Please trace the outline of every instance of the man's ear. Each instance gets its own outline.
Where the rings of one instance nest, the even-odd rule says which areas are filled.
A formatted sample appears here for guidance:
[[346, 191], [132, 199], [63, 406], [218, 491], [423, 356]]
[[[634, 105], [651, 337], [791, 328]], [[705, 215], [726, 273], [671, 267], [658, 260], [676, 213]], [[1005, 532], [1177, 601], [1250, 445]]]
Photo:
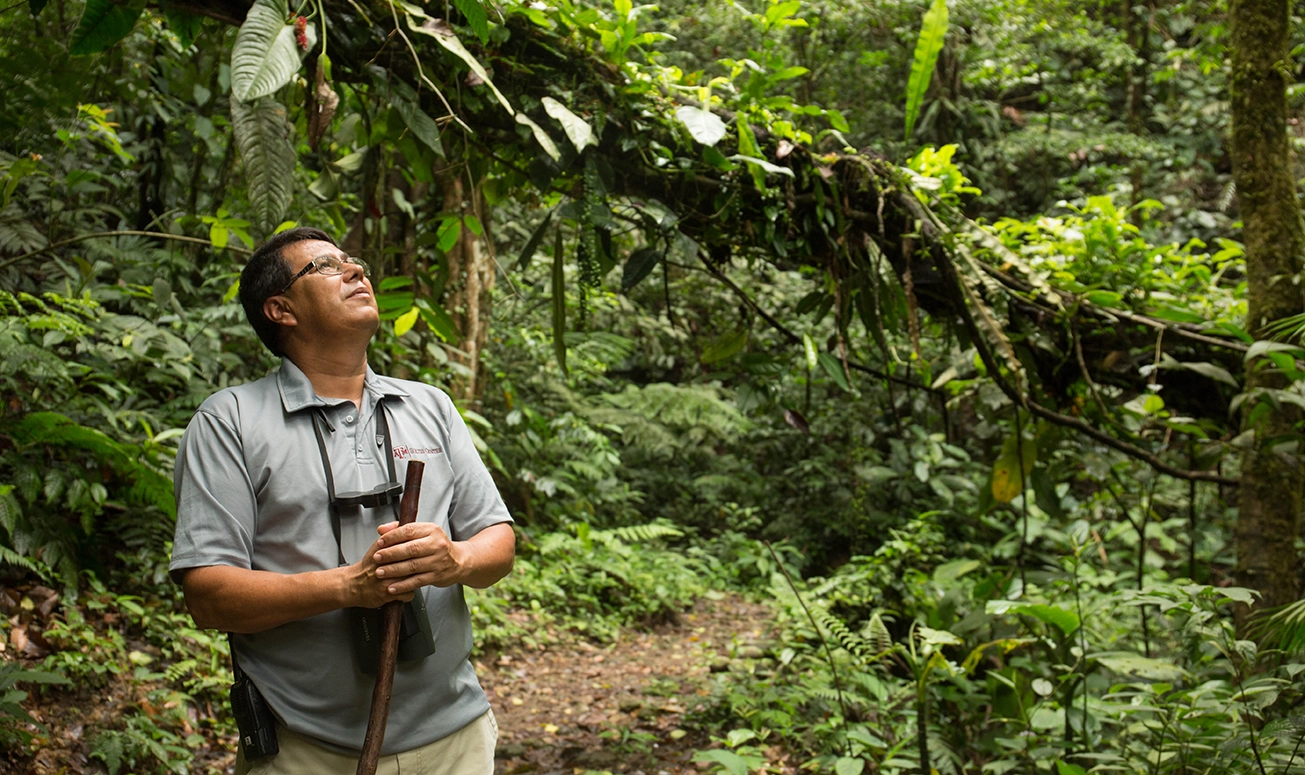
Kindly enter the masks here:
[[280, 294], [269, 298], [263, 304], [263, 314], [271, 321], [280, 325], [293, 327], [297, 325], [297, 320], [286, 298]]

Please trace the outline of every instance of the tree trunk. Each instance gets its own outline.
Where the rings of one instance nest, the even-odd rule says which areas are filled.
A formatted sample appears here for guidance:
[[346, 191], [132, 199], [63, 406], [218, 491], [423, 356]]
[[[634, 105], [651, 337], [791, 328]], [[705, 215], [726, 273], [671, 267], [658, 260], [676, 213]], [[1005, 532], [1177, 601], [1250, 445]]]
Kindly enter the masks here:
[[[1230, 80], [1233, 172], [1243, 222], [1248, 286], [1248, 330], [1259, 338], [1268, 323], [1303, 311], [1302, 293], [1294, 280], [1301, 267], [1302, 231], [1291, 167], [1287, 131], [1286, 73], [1290, 70], [1290, 2], [1286, 0], [1233, 0], [1229, 11], [1232, 54]], [[1298, 589], [1295, 545], [1303, 481], [1301, 466], [1295, 455], [1270, 446], [1273, 439], [1291, 432], [1298, 412], [1276, 411], [1246, 430], [1255, 430], [1255, 441], [1244, 455], [1236, 540], [1238, 584], [1262, 591], [1262, 606], [1275, 606], [1295, 601]], [[1246, 389], [1285, 387], [1283, 378], [1253, 363], [1247, 369]]]
[[469, 402], [473, 408], [478, 407], [483, 387], [481, 355], [486, 344], [490, 327], [491, 295], [495, 280], [496, 268], [489, 231], [488, 211], [479, 186], [469, 189], [457, 168], [440, 175], [440, 183], [444, 193], [443, 212], [476, 217], [485, 231], [480, 237], [464, 226], [458, 241], [447, 253], [448, 278], [443, 301], [461, 336], [455, 359], [468, 370], [450, 386], [455, 398]]

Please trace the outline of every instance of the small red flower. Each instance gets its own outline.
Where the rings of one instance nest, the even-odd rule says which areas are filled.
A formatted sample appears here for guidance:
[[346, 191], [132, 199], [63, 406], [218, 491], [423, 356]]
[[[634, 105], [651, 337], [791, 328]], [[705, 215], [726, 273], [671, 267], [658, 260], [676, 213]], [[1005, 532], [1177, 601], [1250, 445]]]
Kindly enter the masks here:
[[296, 17], [294, 22], [297, 44], [302, 51], [307, 51], [309, 45], [306, 33], [306, 27], [307, 21], [305, 17], [301, 15]]

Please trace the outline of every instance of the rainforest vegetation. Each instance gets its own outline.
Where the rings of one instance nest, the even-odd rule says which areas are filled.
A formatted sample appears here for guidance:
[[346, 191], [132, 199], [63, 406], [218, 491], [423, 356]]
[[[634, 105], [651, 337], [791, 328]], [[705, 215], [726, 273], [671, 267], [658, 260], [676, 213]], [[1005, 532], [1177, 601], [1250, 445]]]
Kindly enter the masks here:
[[[517, 522], [518, 565], [502, 584], [469, 594], [480, 656], [542, 653], [563, 643], [614, 649], [624, 634], [677, 626], [702, 599], [741, 599], [760, 605], [677, 734], [693, 743], [683, 764], [700, 772], [757, 773], [1305, 773], [1305, 602], [1299, 602], [1305, 358], [1301, 207], [1305, 31], [1287, 0], [666, 0], [655, 7], [624, 0], [219, 0], [19, 0], [0, 15], [0, 772], [223, 772], [233, 759], [226, 638], [195, 627], [167, 570], [175, 516], [171, 475], [178, 441], [196, 407], [213, 392], [275, 369], [234, 300], [242, 261], [267, 236], [298, 224], [322, 228], [371, 265], [383, 322], [368, 359], [378, 372], [441, 386], [454, 397]], [[630, 756], [673, 738], [611, 726], [612, 748]], [[533, 770], [507, 750], [501, 772]], [[575, 771], [634, 768], [619, 758]]]

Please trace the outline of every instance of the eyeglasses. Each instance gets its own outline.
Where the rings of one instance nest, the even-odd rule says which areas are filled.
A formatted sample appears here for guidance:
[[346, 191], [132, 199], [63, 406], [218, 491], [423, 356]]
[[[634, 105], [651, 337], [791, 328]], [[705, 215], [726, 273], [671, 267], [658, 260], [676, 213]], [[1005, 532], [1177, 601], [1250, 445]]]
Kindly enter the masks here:
[[300, 278], [314, 271], [325, 276], [333, 276], [343, 274], [346, 264], [352, 264], [360, 267], [364, 276], [370, 276], [370, 268], [362, 259], [346, 256], [342, 258], [335, 256], [322, 256], [312, 260], [291, 279], [276, 295], [283, 294]]

